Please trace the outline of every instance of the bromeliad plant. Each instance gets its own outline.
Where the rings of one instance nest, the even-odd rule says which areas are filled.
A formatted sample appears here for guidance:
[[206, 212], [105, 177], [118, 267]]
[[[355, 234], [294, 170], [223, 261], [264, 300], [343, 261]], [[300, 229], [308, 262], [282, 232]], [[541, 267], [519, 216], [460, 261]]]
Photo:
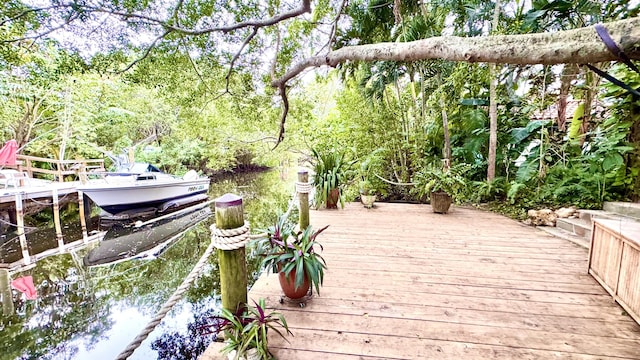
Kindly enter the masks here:
[[241, 307], [235, 314], [223, 308], [220, 315], [213, 317], [213, 324], [204, 326], [204, 332], [214, 333], [218, 334], [222, 332], [224, 335], [226, 346], [220, 351], [225, 355], [234, 360], [245, 359], [250, 359], [252, 356], [261, 359], [272, 359], [273, 355], [268, 351], [268, 339], [267, 335], [268, 331], [273, 331], [288, 341], [281, 329], [285, 330], [286, 334], [293, 335], [289, 329], [284, 316], [280, 313], [276, 312], [266, 313], [265, 299], [259, 299], [258, 303], [254, 302], [255, 307], [251, 306]]
[[286, 279], [294, 279], [294, 290], [303, 287], [306, 280], [319, 294], [319, 289], [323, 282], [326, 263], [324, 259], [315, 249], [316, 245], [322, 250], [322, 245], [316, 241], [317, 236], [326, 229], [328, 225], [316, 231], [310, 225], [302, 231], [296, 231], [294, 226], [285, 215], [278, 217], [277, 222], [266, 230], [267, 237], [258, 240], [257, 252], [265, 257], [261, 265], [274, 273], [282, 273]]

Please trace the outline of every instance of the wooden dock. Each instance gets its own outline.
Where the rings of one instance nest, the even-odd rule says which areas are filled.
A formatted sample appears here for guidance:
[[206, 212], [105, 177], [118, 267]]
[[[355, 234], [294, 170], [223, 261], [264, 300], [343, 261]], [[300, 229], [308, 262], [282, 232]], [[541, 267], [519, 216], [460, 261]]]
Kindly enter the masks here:
[[[588, 250], [512, 220], [489, 212], [456, 207], [447, 215], [433, 214], [429, 205], [379, 203], [370, 211], [354, 203], [336, 211], [311, 211], [311, 222], [316, 228], [330, 223], [330, 228], [319, 237], [329, 269], [319, 296], [314, 296], [303, 308], [287, 302], [279, 304], [281, 291], [276, 276], [263, 274], [250, 291], [250, 298], [267, 298], [267, 304], [284, 314], [294, 335], [287, 342], [275, 336], [270, 336], [270, 347], [277, 359], [549, 359], [640, 359], [640, 328], [587, 272]], [[212, 345], [202, 358], [213, 358]]]
[[[53, 213], [53, 219], [58, 245], [58, 251], [63, 251], [65, 244], [63, 239], [60, 206], [72, 202], [77, 202], [84, 242], [88, 240], [87, 226], [85, 215], [85, 199], [81, 191], [77, 190], [80, 181], [72, 182], [41, 182], [36, 185], [13, 187], [8, 187], [0, 190], [0, 237], [4, 235], [5, 230], [11, 226], [15, 226], [22, 253], [22, 260], [10, 264], [12, 269], [29, 266], [38, 259], [31, 252], [26, 238], [24, 216], [38, 212], [45, 208], [52, 207]], [[0, 250], [0, 264], [7, 260]]]

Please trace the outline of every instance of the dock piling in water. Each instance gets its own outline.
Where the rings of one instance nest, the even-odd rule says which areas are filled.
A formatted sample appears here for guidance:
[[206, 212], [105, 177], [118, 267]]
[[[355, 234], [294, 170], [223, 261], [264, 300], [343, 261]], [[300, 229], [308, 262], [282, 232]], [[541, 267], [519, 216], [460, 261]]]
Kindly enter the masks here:
[[64, 246], [62, 231], [60, 213], [59, 198], [57, 189], [54, 188], [52, 191], [52, 196], [53, 214], [56, 236], [58, 242], [58, 246], [61, 250]]
[[[83, 241], [86, 243], [88, 239], [87, 227], [85, 209], [85, 200], [82, 191], [78, 190], [77, 194], [78, 198], [79, 212]], [[86, 208], [90, 208], [89, 206]]]
[[16, 229], [19, 240], [21, 247], [23, 258], [24, 265], [29, 265], [31, 262], [30, 256], [26, 239], [26, 236], [24, 228], [24, 213], [23, 208], [22, 193], [16, 193], [15, 196], [16, 220], [17, 229]]
[[[229, 311], [234, 312], [241, 306], [247, 303], [247, 273], [246, 264], [245, 247], [241, 246], [240, 248], [229, 250], [218, 249], [220, 275], [222, 306]], [[215, 200], [215, 211], [216, 227], [221, 230], [238, 229], [244, 226], [244, 218], [242, 197], [232, 194], [226, 194]]]
[[15, 310], [12, 297], [12, 292], [10, 284], [10, 277], [8, 268], [7, 264], [0, 263], [0, 295], [2, 302], [2, 312], [3, 316], [9, 316], [14, 314]]

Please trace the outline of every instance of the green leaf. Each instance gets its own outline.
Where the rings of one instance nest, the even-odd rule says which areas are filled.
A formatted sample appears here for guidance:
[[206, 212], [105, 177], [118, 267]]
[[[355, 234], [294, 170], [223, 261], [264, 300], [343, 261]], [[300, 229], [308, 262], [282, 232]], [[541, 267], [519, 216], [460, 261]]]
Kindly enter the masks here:
[[618, 166], [623, 165], [624, 161], [623, 157], [618, 153], [607, 153], [603, 161], [602, 166], [605, 171], [609, 171], [613, 169]]

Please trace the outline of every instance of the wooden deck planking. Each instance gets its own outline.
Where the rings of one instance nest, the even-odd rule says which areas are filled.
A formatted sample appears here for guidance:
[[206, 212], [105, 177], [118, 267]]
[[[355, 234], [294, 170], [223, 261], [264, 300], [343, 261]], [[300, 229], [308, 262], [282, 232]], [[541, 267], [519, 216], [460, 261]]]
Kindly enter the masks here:
[[294, 335], [288, 337], [289, 343], [273, 336], [270, 345], [278, 359], [529, 359], [552, 358], [565, 359], [640, 358], [640, 328], [586, 272], [588, 250], [511, 220], [488, 212], [458, 208], [446, 215], [432, 214], [428, 205], [382, 204], [369, 211], [356, 204], [348, 204], [344, 210], [311, 212], [311, 222], [316, 227], [331, 225], [319, 238], [329, 267], [321, 293], [310, 300], [304, 309], [290, 303], [279, 304], [280, 290], [275, 275], [262, 275], [250, 292], [250, 298], [266, 297], [268, 305], [284, 313]]

